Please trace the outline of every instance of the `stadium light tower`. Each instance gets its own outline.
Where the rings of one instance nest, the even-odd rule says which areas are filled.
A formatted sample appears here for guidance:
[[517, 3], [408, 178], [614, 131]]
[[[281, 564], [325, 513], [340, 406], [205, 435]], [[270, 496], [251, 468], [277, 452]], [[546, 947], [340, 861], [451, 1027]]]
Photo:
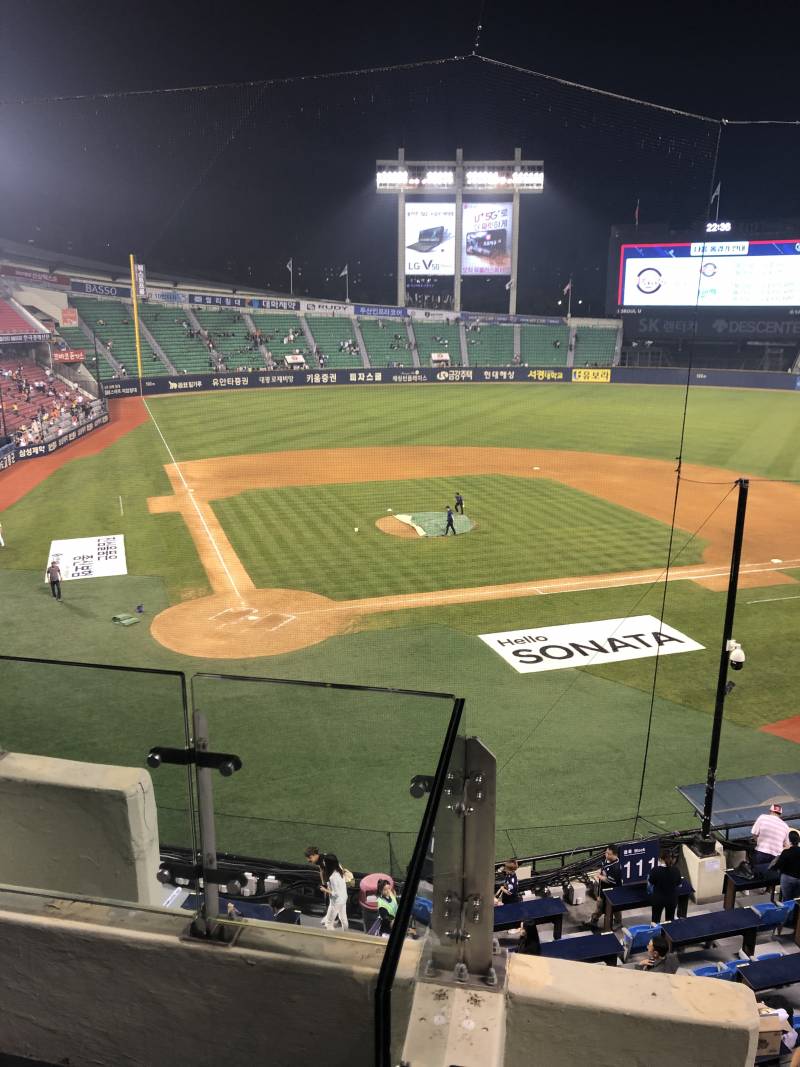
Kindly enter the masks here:
[[[461, 281], [465, 266], [464, 258], [482, 265], [467, 267], [468, 273], [484, 275], [508, 275], [509, 313], [516, 313], [518, 262], [519, 209], [520, 195], [544, 192], [543, 161], [523, 160], [521, 149], [516, 147], [513, 159], [464, 161], [462, 148], [457, 149], [455, 160], [407, 160], [401, 147], [396, 160], [377, 160], [376, 165], [376, 188], [378, 193], [396, 195], [398, 204], [397, 302], [401, 307], [406, 302], [407, 250], [419, 252], [419, 262], [413, 264], [413, 273], [453, 277], [453, 311], [461, 311]], [[407, 245], [407, 199], [408, 195], [438, 199], [443, 210], [437, 219], [436, 212], [419, 212], [412, 243]], [[508, 204], [502, 223], [492, 221], [491, 212], [464, 236], [464, 211], [477, 211], [487, 196], [503, 197], [496, 209]], [[449, 234], [447, 223], [452, 218], [453, 234]], [[454, 247], [447, 251], [452, 236]]]

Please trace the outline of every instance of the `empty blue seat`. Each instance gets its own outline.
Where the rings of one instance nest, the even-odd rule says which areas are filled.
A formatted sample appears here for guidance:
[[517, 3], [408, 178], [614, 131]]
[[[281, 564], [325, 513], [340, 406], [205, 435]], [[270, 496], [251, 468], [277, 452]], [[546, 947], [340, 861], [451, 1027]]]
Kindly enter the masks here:
[[735, 976], [736, 972], [741, 969], [750, 965], [751, 961], [749, 959], [743, 960], [736, 959], [736, 960], [727, 961], [723, 966], [725, 970], [729, 972], [733, 976]]
[[758, 955], [754, 958], [757, 962], [780, 958], [784, 955], [780, 952], [771, 952]]
[[734, 976], [733, 972], [724, 968], [720, 969], [715, 963], [714, 965], [706, 965], [698, 967], [692, 970], [692, 975], [700, 977], [710, 977], [728, 981], [732, 980]]
[[768, 902], [751, 906], [752, 910], [758, 914], [760, 919], [759, 929], [779, 928], [789, 924], [793, 916], [795, 907], [795, 901], [791, 900], [781, 904]]

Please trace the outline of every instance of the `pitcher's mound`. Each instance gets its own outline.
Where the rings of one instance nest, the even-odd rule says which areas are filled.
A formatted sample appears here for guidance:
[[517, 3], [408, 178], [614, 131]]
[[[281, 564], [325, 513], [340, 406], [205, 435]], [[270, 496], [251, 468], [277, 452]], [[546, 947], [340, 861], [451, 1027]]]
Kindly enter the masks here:
[[[376, 526], [384, 532], [401, 537], [435, 537], [445, 535], [446, 523], [446, 512], [420, 512], [412, 514], [398, 514], [381, 518], [376, 521]], [[453, 514], [456, 534], [470, 533], [477, 525], [465, 515]]]
[[408, 538], [417, 538], [419, 535], [413, 526], [399, 520], [393, 516], [385, 516], [378, 519], [375, 524], [377, 528], [383, 532], [397, 537]]

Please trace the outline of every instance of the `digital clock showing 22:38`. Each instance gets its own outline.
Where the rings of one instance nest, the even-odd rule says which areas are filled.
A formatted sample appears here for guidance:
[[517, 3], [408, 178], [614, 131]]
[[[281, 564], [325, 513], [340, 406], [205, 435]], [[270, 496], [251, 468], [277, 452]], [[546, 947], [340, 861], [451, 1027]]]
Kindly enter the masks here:
[[705, 233], [729, 233], [732, 229], [732, 223], [729, 221], [708, 221], [705, 225]]

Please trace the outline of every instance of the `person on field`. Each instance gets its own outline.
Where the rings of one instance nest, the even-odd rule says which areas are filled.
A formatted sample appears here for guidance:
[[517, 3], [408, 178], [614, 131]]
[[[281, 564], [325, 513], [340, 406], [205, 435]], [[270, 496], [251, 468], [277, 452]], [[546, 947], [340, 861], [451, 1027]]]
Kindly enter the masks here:
[[5, 547], [5, 544], [3, 536], [3, 527], [1, 522], [0, 525], [0, 547]]
[[456, 492], [455, 497], [455, 511], [458, 513], [463, 515], [464, 511], [464, 503], [463, 498], [460, 492]]
[[59, 601], [61, 600], [61, 575], [60, 568], [56, 560], [52, 560], [47, 572], [47, 578], [50, 584], [52, 596]]
[[452, 510], [448, 504], [446, 511], [446, 520], [445, 537], [451, 530], [454, 536], [456, 532], [454, 521], [454, 515]]

